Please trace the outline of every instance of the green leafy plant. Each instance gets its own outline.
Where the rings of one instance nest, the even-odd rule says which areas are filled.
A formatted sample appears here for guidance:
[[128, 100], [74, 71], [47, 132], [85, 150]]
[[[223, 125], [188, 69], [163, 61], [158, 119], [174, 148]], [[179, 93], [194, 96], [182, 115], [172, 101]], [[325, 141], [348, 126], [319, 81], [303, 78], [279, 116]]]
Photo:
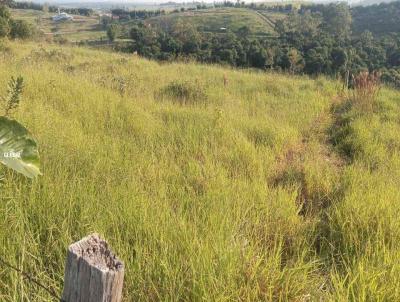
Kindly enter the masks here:
[[36, 142], [27, 129], [18, 122], [3, 116], [4, 117], [0, 117], [0, 162], [12, 169], [30, 178], [33, 178], [41, 174], [39, 166], [39, 156]]
[[30, 178], [33, 178], [41, 174], [39, 166], [40, 165], [37, 144], [35, 140], [26, 128], [17, 121], [8, 117], [18, 108], [20, 102], [23, 89], [23, 78], [20, 76], [16, 78], [12, 77], [8, 85], [7, 96], [1, 98], [3, 103], [4, 113], [5, 116], [0, 116], [0, 162], [12, 169]]
[[9, 116], [12, 111], [16, 109], [19, 105], [24, 85], [23, 80], [24, 79], [20, 76], [16, 78], [12, 77], [8, 84], [7, 96], [1, 98], [3, 102], [4, 114], [5, 116]]

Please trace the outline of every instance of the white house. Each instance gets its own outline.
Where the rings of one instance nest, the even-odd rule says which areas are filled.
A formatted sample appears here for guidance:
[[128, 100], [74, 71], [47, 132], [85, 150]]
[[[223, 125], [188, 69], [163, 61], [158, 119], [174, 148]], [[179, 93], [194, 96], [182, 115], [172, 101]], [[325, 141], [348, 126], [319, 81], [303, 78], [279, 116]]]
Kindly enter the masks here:
[[73, 20], [73, 16], [72, 16], [68, 14], [63, 12], [62, 14], [60, 11], [61, 10], [58, 10], [58, 14], [53, 16], [52, 19], [53, 21], [57, 22], [62, 21]]

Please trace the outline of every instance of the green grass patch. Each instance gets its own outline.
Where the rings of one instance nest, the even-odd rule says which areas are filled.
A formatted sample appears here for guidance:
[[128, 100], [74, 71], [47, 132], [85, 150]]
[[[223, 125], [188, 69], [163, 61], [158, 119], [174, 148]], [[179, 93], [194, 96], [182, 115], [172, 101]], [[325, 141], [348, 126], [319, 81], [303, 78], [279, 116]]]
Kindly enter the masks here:
[[[10, 76], [22, 75], [26, 84], [20, 107], [15, 117], [30, 129], [40, 146], [42, 176], [33, 182], [3, 167], [0, 194], [0, 253], [10, 262], [40, 279], [42, 283], [62, 292], [66, 246], [91, 232], [98, 232], [105, 237], [126, 265], [124, 301], [330, 301], [396, 301], [400, 299], [399, 284], [400, 270], [396, 260], [400, 250], [397, 233], [400, 189], [399, 92], [382, 88], [373, 111], [366, 114], [354, 106], [331, 112], [332, 101], [342, 85], [324, 78], [314, 79], [188, 63], [161, 64], [133, 56], [79, 48], [9, 42], [0, 51], [0, 95], [4, 95]], [[52, 296], [4, 267], [0, 267], [0, 301], [52, 301]], [[344, 145], [351, 146], [351, 161], [342, 155]]]

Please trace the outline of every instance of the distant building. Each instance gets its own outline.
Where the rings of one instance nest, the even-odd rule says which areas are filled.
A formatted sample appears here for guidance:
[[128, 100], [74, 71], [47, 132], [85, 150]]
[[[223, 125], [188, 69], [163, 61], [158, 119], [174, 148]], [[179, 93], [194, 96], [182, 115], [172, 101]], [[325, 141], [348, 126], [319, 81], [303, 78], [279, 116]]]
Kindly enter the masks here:
[[100, 16], [98, 17], [105, 18], [110, 18], [111, 19], [112, 18], [112, 14], [110, 13], [104, 13], [102, 12], [98, 14]]
[[58, 14], [53, 16], [52, 19], [53, 21], [57, 22], [64, 21], [73, 20], [73, 16], [72, 16], [68, 14], [63, 12], [62, 14], [60, 11], [61, 10], [58, 10]]

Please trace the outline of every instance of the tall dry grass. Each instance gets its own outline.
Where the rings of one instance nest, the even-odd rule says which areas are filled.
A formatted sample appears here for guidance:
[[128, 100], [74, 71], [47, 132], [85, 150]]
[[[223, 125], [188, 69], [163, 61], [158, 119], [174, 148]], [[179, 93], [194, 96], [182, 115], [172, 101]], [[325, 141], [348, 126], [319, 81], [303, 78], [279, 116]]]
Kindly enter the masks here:
[[359, 106], [361, 110], [368, 112], [372, 111], [376, 102], [377, 97], [381, 87], [381, 73], [377, 71], [370, 72], [366, 71], [362, 72], [355, 76], [353, 75], [352, 81], [353, 87], [352, 100], [356, 106]]
[[[125, 262], [127, 268], [123, 301], [399, 301], [400, 267], [397, 260], [400, 249], [397, 238], [400, 189], [400, 137], [398, 92], [383, 89], [376, 99], [378, 109], [367, 115], [358, 107], [340, 111], [346, 130], [336, 139], [353, 150], [353, 162], [339, 167], [326, 153], [327, 146], [319, 136], [329, 129], [332, 118], [320, 124], [317, 131], [311, 131], [319, 117], [329, 111], [332, 99], [339, 89], [339, 84], [322, 78], [312, 79], [192, 64], [160, 64], [134, 57], [85, 49], [43, 45], [44, 51], [36, 44], [10, 43], [6, 53], [0, 51], [0, 95], [4, 95], [10, 75], [23, 75], [26, 85], [16, 117], [33, 132], [40, 145], [43, 176], [32, 182], [3, 168], [0, 192], [0, 252], [9, 262], [39, 278], [45, 284], [61, 292], [66, 246], [86, 234], [96, 231], [102, 234]], [[49, 295], [6, 268], [0, 266], [0, 301], [53, 301]], [[207, 102], [198, 104], [194, 86], [201, 82], [201, 96], [206, 96]], [[317, 210], [302, 212], [302, 204], [308, 204]], [[162, 103], [158, 96], [165, 87], [173, 87], [164, 94]], [[229, 78], [229, 85], [224, 86], [223, 77]], [[186, 83], [177, 88], [173, 83]]]

